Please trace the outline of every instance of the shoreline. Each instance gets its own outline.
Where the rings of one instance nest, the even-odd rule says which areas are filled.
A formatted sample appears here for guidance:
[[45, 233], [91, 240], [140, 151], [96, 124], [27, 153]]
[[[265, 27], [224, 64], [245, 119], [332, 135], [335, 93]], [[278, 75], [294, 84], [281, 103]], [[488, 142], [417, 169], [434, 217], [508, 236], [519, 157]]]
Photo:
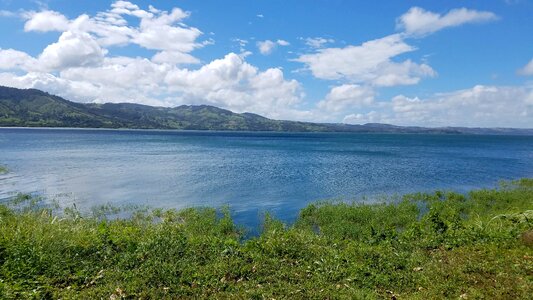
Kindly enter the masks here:
[[[52, 130], [76, 130], [99, 131], [127, 131], [140, 132], [144, 131], [149, 132], [170, 132], [193, 133], [221, 133], [225, 134], [229, 133], [256, 134], [284, 134], [288, 135], [295, 134], [309, 135], [318, 134], [332, 135], [336, 134], [355, 135], [407, 135], [424, 135], [447, 136], [452, 136], [456, 135], [461, 136], [524, 136], [528, 137], [533, 136], [533, 128], [513, 128], [509, 127], [495, 128], [483, 128], [463, 127], [469, 130], [474, 130], [478, 129], [483, 130], [515, 130], [520, 132], [505, 133], [507, 132], [484, 132], [480, 133], [472, 132], [422, 132], [380, 131], [280, 131], [258, 130], [222, 130], [200, 129], [176, 129], [154, 128], [134, 128], [86, 127], [65, 127], [19, 126], [0, 126], [0, 129], [29, 129]], [[448, 127], [429, 127], [427, 129], [436, 130]]]
[[15, 207], [0, 206], [0, 278], [0, 293], [8, 299], [24, 297], [79, 298], [125, 297], [142, 298], [321, 298], [330, 297], [391, 298], [413, 298], [417, 299], [471, 297], [508, 298], [525, 298], [533, 292], [533, 197], [533, 178], [501, 183], [500, 188], [474, 190], [465, 195], [449, 192], [422, 193], [406, 195], [398, 203], [378, 204], [313, 203], [301, 210], [295, 224], [287, 225], [265, 214], [260, 236], [244, 239], [242, 230], [235, 224], [228, 209], [192, 208], [181, 210], [164, 210], [138, 211], [126, 219], [109, 219], [102, 215], [84, 216], [74, 208], [66, 209], [61, 217], [29, 196], [21, 196]]

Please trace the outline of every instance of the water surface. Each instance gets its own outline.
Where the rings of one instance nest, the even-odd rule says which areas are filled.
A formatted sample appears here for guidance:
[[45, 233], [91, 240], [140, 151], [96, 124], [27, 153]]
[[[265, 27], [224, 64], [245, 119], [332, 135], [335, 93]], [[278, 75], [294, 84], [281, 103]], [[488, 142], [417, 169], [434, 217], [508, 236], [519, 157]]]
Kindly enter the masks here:
[[76, 203], [78, 208], [84, 209], [103, 204], [124, 205], [135, 204], [166, 208], [181, 208], [195, 206], [216, 206], [229, 205], [238, 223], [254, 226], [266, 210], [278, 217], [289, 221], [295, 218], [299, 209], [314, 201], [326, 199], [353, 200], [366, 196], [374, 200], [381, 195], [445, 189], [463, 192], [473, 188], [496, 186], [499, 180], [533, 176], [533, 136], [434, 135], [420, 134], [280, 133], [152, 131], [141, 130], [45, 129], [2, 128], [0, 132], [0, 164], [7, 165], [11, 172], [0, 176], [0, 197], [3, 201], [18, 192], [43, 194], [65, 206]]

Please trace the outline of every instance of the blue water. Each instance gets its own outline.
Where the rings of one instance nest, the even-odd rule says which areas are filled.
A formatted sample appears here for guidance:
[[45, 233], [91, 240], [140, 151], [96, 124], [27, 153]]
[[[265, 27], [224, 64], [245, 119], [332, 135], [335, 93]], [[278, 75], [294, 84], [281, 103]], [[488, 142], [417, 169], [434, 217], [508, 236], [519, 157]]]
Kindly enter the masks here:
[[258, 224], [265, 211], [287, 221], [295, 220], [299, 209], [314, 201], [327, 199], [344, 200], [357, 200], [365, 196], [371, 201], [385, 195], [441, 189], [463, 192], [477, 187], [495, 187], [499, 180], [533, 176], [533, 136], [486, 136], [464, 135], [297, 133], [250, 133], [117, 130], [55, 129], [0, 129], [0, 164], [7, 165], [11, 172], [0, 176], [0, 199], [6, 199], [18, 192], [42, 194], [64, 206], [75, 204], [83, 210], [103, 204], [124, 205], [133, 204], [164, 208], [182, 208], [194, 206], [229, 206], [237, 222], [252, 227]]

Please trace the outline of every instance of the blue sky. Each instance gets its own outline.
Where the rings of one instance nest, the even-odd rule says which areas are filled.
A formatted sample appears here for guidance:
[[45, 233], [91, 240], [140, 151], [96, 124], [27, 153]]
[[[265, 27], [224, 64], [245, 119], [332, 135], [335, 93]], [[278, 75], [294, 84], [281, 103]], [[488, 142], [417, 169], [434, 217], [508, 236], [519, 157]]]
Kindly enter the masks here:
[[183, 104], [209, 104], [240, 112], [248, 111], [279, 119], [355, 123], [379, 122], [403, 125], [448, 126], [533, 127], [533, 2], [524, 0], [478, 1], [222, 1], [67, 1], [63, 0], [31, 1], [0, 0], [0, 84], [22, 88], [38, 88], [78, 102], [132, 102], [162, 106], [175, 106]]

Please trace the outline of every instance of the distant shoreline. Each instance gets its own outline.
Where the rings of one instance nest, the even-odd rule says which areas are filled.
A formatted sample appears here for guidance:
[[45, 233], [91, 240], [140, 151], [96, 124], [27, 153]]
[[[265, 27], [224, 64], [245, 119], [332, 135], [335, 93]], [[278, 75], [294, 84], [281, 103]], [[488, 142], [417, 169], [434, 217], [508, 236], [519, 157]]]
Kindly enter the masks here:
[[131, 129], [162, 130], [181, 130], [239, 132], [294, 132], [298, 133], [311, 132], [321, 133], [325, 132], [344, 133], [415, 133], [438, 134], [472, 134], [495, 135], [533, 135], [533, 128], [477, 128], [453, 126], [444, 127], [399, 126], [379, 123], [356, 124], [334, 123], [320, 123], [271, 119], [252, 113], [237, 113], [217, 107], [208, 105], [184, 105], [176, 107], [158, 107], [129, 103], [108, 103], [102, 104], [73, 102], [51, 94], [35, 89], [19, 89], [0, 86], [0, 127], [49, 128]]
[[[0, 126], [0, 130], [5, 129], [24, 129], [53, 130], [65, 130], [110, 131], [135, 131], [158, 132], [177, 132], [218, 133], [260, 133], [283, 134], [372, 134], [425, 135], [472, 135], [481, 136], [485, 135], [490, 136], [533, 136], [533, 129], [523, 128], [504, 128], [507, 130], [515, 130], [518, 132], [489, 132], [485, 133], [473, 132], [426, 132], [376, 131], [281, 131], [259, 130], [229, 130], [193, 129], [179, 129], [157, 128], [129, 128], [125, 127], [121, 128], [99, 127], [64, 127], [34, 126]], [[492, 128], [482, 128], [489, 130], [495, 130]]]

